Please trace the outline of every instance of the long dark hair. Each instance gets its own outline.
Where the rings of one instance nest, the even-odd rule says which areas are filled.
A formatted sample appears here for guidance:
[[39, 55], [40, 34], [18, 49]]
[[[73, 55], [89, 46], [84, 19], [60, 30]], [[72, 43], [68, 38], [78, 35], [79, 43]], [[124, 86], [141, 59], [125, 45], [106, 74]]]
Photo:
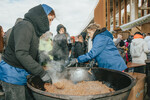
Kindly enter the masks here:
[[54, 15], [56, 17], [55, 11], [53, 10], [48, 14], [52, 16]]

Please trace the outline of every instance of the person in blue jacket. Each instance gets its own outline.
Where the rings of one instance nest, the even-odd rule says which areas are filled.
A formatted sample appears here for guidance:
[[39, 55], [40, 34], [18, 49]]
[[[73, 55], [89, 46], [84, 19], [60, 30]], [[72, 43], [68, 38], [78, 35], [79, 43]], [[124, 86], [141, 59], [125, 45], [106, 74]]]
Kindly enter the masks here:
[[78, 57], [77, 59], [72, 59], [70, 62], [70, 64], [73, 64], [77, 62], [80, 63], [86, 62], [90, 60], [95, 59], [98, 64], [99, 67], [111, 69], [121, 71], [125, 70], [127, 67], [123, 59], [120, 55], [113, 41], [113, 37], [111, 33], [105, 28], [100, 29], [99, 25], [94, 23], [93, 23], [88, 26], [87, 31], [88, 32], [91, 39], [92, 39], [93, 45], [91, 50], [87, 53]]

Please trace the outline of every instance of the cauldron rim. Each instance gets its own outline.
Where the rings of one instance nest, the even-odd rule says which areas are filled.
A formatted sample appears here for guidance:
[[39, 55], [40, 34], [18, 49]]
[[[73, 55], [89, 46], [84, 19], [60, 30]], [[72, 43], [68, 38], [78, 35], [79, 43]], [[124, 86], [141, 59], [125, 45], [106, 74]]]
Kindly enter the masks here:
[[[108, 70], [108, 71], [120, 73], [128, 77], [128, 79], [129, 77], [132, 83], [128, 86], [125, 88], [118, 90], [114, 92], [106, 93], [102, 94], [90, 95], [85, 95], [79, 96], [75, 95], [71, 95], [57, 94], [44, 91], [41, 90], [34, 87], [27, 82], [27, 86], [33, 91], [39, 94], [41, 94], [47, 96], [53, 97], [56, 98], [65, 99], [69, 99], [77, 97], [81, 98], [79, 97], [84, 98], [84, 97], [87, 98], [93, 98], [94, 99], [102, 97], [107, 97], [117, 95], [125, 92], [131, 90], [131, 89], [136, 83], [135, 79], [126, 73], [120, 71], [109, 69], [104, 68], [100, 68], [98, 69]], [[92, 69], [96, 69], [98, 68], [94, 68]], [[33, 77], [35, 76], [32, 76], [29, 78]]]

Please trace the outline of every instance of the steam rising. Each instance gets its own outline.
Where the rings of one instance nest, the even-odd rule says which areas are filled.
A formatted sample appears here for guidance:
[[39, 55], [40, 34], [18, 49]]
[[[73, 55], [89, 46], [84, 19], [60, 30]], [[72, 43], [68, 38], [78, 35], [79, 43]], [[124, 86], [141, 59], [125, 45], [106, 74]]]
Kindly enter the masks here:
[[64, 67], [62, 62], [60, 61], [51, 61], [47, 63], [46, 67], [47, 71], [50, 76], [52, 80], [52, 83], [55, 83], [61, 80], [61, 79], [65, 79], [67, 75], [66, 70]]

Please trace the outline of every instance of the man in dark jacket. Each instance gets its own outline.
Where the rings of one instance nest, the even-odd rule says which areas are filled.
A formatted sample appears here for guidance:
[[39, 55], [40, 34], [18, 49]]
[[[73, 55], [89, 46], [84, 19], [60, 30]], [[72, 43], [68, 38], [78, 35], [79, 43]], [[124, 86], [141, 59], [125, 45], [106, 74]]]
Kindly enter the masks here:
[[29, 10], [25, 15], [23, 21], [21, 21], [14, 26], [10, 35], [7, 47], [6, 48], [2, 59], [3, 59], [0, 64], [0, 79], [2, 83], [2, 86], [4, 90], [5, 94], [5, 99], [8, 100], [29, 100], [29, 98], [26, 98], [25, 87], [27, 80], [27, 75], [31, 74], [40, 76], [41, 79], [45, 82], [50, 82], [51, 78], [50, 77], [38, 62], [38, 53], [39, 39], [42, 34], [49, 30], [49, 27], [51, 23], [55, 17], [55, 13], [53, 9], [47, 5], [46, 4], [42, 4], [35, 7]]

